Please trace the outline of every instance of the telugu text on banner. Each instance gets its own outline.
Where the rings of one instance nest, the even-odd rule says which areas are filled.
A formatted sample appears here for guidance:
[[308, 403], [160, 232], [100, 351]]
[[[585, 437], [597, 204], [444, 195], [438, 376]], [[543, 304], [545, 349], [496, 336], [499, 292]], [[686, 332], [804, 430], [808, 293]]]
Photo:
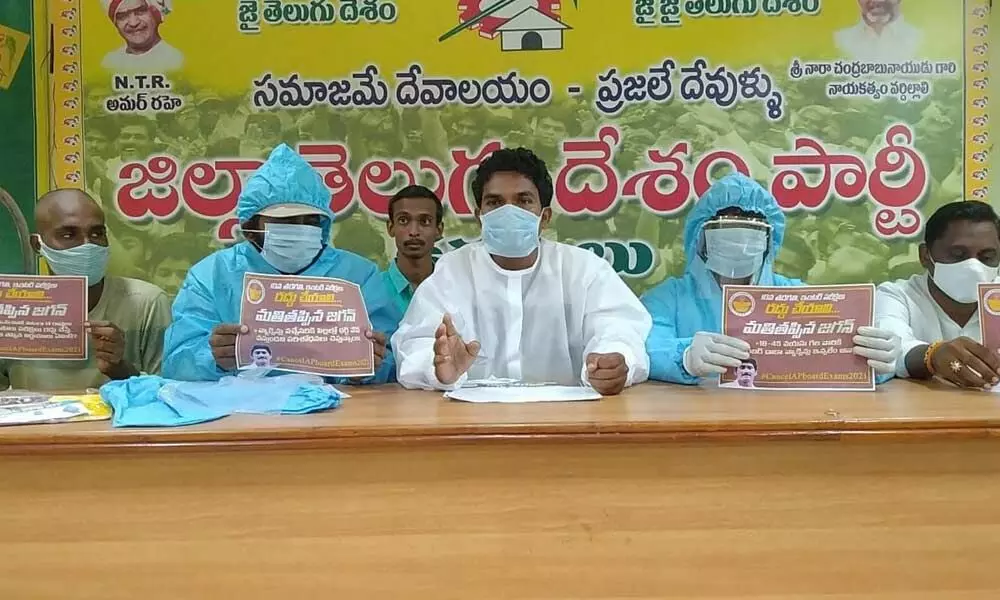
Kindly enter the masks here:
[[87, 278], [80, 277], [0, 276], [0, 358], [35, 360], [52, 359], [83, 360], [87, 358], [88, 342], [89, 338], [84, 329], [88, 306]]
[[637, 292], [683, 270], [685, 262], [679, 239], [684, 215], [714, 180], [733, 169], [747, 174], [772, 191], [789, 219], [788, 233], [775, 270], [818, 285], [901, 278], [921, 270], [915, 247], [928, 214], [947, 201], [986, 198], [988, 180], [987, 1], [721, 0], [456, 0], [235, 0], [199, 3], [163, 0], [62, 0], [52, 3], [56, 46], [54, 163], [59, 185], [80, 185], [102, 200], [109, 217], [115, 252], [112, 272], [149, 278], [173, 294], [187, 265], [237, 238], [236, 202], [245, 180], [274, 146], [284, 141], [296, 147], [323, 175], [337, 219], [332, 242], [385, 266], [395, 253], [384, 226], [390, 194], [409, 182], [422, 183], [436, 192], [447, 205], [441, 253], [465, 244], [479, 235], [469, 180], [479, 160], [502, 145], [531, 147], [547, 162], [554, 181], [556, 218], [546, 236], [585, 248], [607, 259]]

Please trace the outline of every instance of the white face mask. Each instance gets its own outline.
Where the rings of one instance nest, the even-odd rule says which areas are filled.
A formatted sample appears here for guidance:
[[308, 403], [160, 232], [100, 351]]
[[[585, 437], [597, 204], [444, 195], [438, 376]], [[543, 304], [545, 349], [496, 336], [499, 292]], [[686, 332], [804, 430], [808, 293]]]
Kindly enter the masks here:
[[768, 245], [768, 234], [766, 230], [740, 227], [717, 228], [704, 230], [706, 249], [706, 264], [708, 269], [720, 276], [731, 279], [739, 279], [754, 275], [760, 271]]
[[95, 285], [104, 279], [109, 258], [109, 247], [90, 243], [86, 243], [72, 248], [60, 250], [47, 246], [38, 234], [35, 234], [42, 257], [46, 259], [51, 271], [57, 276], [82, 276], [88, 278], [88, 287]]
[[957, 263], [934, 263], [934, 271], [932, 279], [937, 287], [949, 297], [959, 303], [968, 304], [976, 302], [978, 298], [978, 283], [992, 283], [997, 277], [1000, 267], [989, 267], [974, 257]]

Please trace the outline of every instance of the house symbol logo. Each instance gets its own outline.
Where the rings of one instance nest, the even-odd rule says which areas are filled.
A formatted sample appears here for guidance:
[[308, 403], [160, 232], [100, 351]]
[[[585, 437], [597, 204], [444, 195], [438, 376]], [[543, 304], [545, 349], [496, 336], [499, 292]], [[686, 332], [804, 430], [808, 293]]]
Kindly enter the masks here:
[[[564, 32], [572, 28], [560, 20], [561, 0], [458, 0], [459, 24], [438, 38], [442, 42], [464, 31], [477, 31], [480, 37], [491, 40], [499, 37], [501, 50], [507, 52], [518, 51], [561, 50], [564, 46]], [[579, 0], [573, 0], [576, 6]]]

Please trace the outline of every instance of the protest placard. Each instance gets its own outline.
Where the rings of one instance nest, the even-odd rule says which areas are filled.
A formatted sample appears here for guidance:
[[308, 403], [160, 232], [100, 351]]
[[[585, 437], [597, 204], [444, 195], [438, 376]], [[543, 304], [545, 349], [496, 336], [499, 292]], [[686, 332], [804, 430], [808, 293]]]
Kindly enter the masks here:
[[0, 279], [0, 358], [27, 360], [58, 359], [73, 360], [86, 360], [89, 338], [84, 330], [88, 309], [87, 281], [85, 277], [14, 276], [2, 275]]
[[249, 333], [238, 337], [236, 350], [238, 368], [267, 368], [325, 376], [366, 377], [374, 374], [374, 346], [364, 333], [370, 329], [365, 303], [359, 285], [339, 279], [293, 276], [248, 274], [244, 278], [241, 323], [249, 328]]
[[873, 320], [874, 285], [859, 285], [784, 287], [724, 286], [723, 333], [744, 340], [751, 345], [750, 359], [720, 376], [720, 386], [747, 389], [828, 390], [874, 390], [874, 374], [865, 359], [853, 353], [853, 339], [859, 327], [871, 326]]
[[984, 346], [993, 351], [1000, 351], [1000, 283], [982, 283], [978, 285], [979, 310], [981, 325], [981, 342]]

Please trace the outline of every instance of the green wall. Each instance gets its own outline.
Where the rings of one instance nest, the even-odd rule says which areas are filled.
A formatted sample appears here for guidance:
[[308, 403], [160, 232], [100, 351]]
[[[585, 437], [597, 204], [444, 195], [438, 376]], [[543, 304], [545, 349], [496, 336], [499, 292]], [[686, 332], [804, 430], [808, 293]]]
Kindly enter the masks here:
[[[35, 71], [39, 59], [30, 43], [8, 90], [0, 90], [0, 186], [13, 196], [28, 220], [29, 226], [33, 224], [32, 206], [37, 193], [36, 176], [36, 146], [34, 89]], [[0, 273], [20, 273], [23, 269], [23, 260], [18, 239], [9, 213], [0, 207]], [[34, 41], [31, 0], [0, 0], [0, 24], [24, 32], [30, 32]]]

